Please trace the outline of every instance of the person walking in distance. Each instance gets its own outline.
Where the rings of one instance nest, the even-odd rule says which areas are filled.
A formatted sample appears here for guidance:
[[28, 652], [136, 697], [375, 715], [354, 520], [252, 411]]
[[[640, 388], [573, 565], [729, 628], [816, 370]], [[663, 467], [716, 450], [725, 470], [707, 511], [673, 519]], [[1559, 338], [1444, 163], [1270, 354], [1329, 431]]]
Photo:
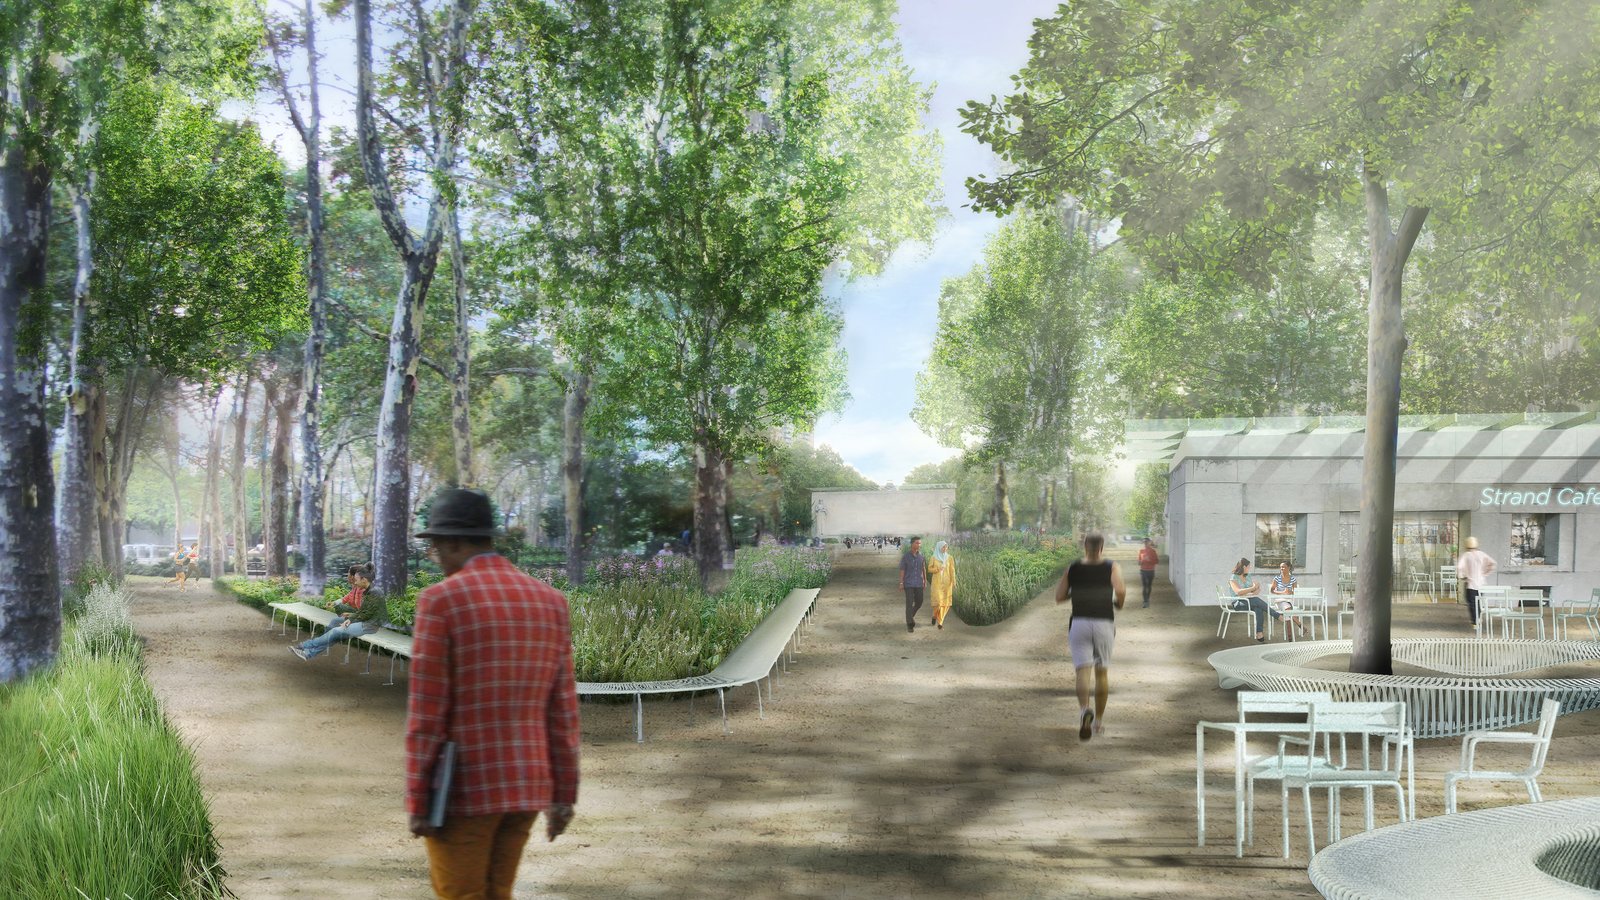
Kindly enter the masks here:
[[1487, 576], [1495, 572], [1497, 565], [1495, 560], [1479, 548], [1478, 539], [1469, 536], [1465, 542], [1466, 551], [1458, 559], [1456, 566], [1458, 578], [1465, 587], [1465, 595], [1471, 624], [1476, 629], [1478, 621], [1478, 597]]
[[1115, 611], [1124, 607], [1126, 589], [1117, 563], [1103, 559], [1104, 537], [1096, 532], [1090, 532], [1083, 537], [1084, 557], [1069, 566], [1056, 590], [1056, 604], [1073, 603], [1069, 628], [1069, 643], [1076, 680], [1076, 692], [1080, 704], [1079, 739], [1086, 740], [1103, 729], [1104, 712], [1109, 692], [1108, 672], [1115, 634]]
[[928, 562], [928, 587], [932, 609], [932, 623], [942, 631], [944, 621], [953, 603], [953, 593], [956, 577], [956, 566], [954, 557], [950, 554], [947, 541], [941, 540], [936, 543], [933, 555]]
[[[518, 864], [538, 812], [545, 812], [547, 838], [553, 842], [570, 824], [577, 795], [580, 734], [568, 605], [563, 594], [525, 574], [493, 551], [493, 511], [487, 494], [451, 488], [434, 499], [427, 526], [417, 537], [431, 539], [433, 553], [446, 577], [418, 594], [406, 726], [406, 803], [411, 833], [426, 839], [432, 885], [439, 898], [511, 898]], [[456, 761], [443, 827], [433, 828], [428, 819], [433, 770], [445, 741], [456, 743]]]
[[1156, 566], [1159, 562], [1159, 554], [1152, 540], [1146, 537], [1143, 542], [1143, 546], [1138, 554], [1139, 572], [1141, 580], [1143, 600], [1142, 608], [1149, 608]]
[[926, 561], [920, 552], [922, 540], [918, 537], [912, 537], [908, 551], [901, 556], [899, 574], [900, 586], [904, 593], [906, 604], [906, 623], [908, 632], [915, 632], [915, 615], [924, 603], [926, 580]]

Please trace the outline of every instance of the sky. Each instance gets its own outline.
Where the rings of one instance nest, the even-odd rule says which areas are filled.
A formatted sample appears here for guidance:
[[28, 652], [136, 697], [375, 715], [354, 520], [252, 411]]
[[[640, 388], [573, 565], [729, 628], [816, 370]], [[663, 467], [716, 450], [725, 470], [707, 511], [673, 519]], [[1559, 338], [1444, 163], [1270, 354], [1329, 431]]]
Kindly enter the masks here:
[[947, 459], [957, 453], [922, 433], [909, 416], [915, 400], [915, 378], [930, 353], [937, 324], [937, 301], [941, 280], [964, 273], [980, 258], [984, 242], [1002, 223], [996, 216], [967, 209], [966, 177], [997, 172], [998, 160], [987, 148], [960, 131], [959, 109], [968, 101], [1005, 93], [1012, 75], [1025, 64], [1033, 19], [1054, 13], [1058, 0], [903, 0], [897, 17], [906, 59], [921, 82], [935, 86], [925, 123], [943, 137], [944, 149], [943, 188], [950, 215], [933, 245], [903, 248], [881, 276], [834, 287], [845, 314], [843, 341], [849, 360], [849, 402], [842, 414], [823, 416], [815, 430], [818, 444], [827, 444], [872, 481], [899, 483], [915, 465]]
[[[842, 413], [825, 415], [815, 426], [817, 443], [830, 445], [843, 459], [876, 483], [899, 482], [917, 465], [947, 459], [956, 454], [922, 433], [909, 416], [915, 400], [915, 377], [930, 352], [936, 330], [938, 290], [943, 279], [964, 273], [979, 259], [985, 241], [1002, 223], [996, 216], [967, 210], [966, 177], [997, 172], [999, 162], [988, 149], [960, 131], [959, 109], [968, 101], [1006, 92], [1010, 78], [1025, 62], [1034, 19], [1054, 13], [1059, 0], [901, 0], [897, 16], [905, 57], [920, 82], [935, 87], [924, 124], [941, 135], [944, 146], [943, 188], [949, 215], [932, 245], [904, 246], [879, 277], [830, 284], [830, 293], [842, 303], [845, 319], [842, 340], [849, 359], [848, 402]], [[352, 127], [355, 84], [353, 27], [347, 21], [322, 24], [318, 35], [325, 58], [323, 112], [327, 124]], [[303, 149], [275, 95], [263, 94], [254, 104], [236, 104], [227, 112], [259, 121], [265, 137], [294, 165], [304, 161]], [[271, 6], [280, 13], [294, 9], [280, 0]], [[302, 81], [301, 73], [291, 73], [291, 81]]]

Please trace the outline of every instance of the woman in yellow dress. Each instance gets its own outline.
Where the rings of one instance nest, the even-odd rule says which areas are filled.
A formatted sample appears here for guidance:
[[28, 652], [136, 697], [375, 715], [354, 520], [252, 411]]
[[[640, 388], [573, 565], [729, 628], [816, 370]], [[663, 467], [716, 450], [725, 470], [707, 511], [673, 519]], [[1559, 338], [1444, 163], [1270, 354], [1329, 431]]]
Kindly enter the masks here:
[[930, 598], [933, 609], [933, 620], [936, 627], [942, 630], [944, 620], [953, 602], [953, 593], [956, 577], [955, 562], [949, 551], [947, 542], [942, 540], [937, 543], [933, 554], [928, 561], [928, 581]]

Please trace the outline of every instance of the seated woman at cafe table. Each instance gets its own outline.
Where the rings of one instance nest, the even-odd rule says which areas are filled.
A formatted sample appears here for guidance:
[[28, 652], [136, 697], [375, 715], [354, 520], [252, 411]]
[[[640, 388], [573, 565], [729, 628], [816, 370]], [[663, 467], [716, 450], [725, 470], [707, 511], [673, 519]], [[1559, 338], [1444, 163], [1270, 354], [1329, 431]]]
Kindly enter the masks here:
[[[1230, 587], [1235, 595], [1246, 602], [1254, 614], [1256, 626], [1255, 640], [1264, 643], [1266, 619], [1268, 614], [1280, 620], [1284, 617], [1280, 611], [1271, 607], [1260, 595], [1261, 584], [1248, 578], [1249, 560], [1242, 558], [1234, 568], [1230, 581]], [[1293, 623], [1300, 634], [1305, 634], [1303, 625], [1297, 621]]]

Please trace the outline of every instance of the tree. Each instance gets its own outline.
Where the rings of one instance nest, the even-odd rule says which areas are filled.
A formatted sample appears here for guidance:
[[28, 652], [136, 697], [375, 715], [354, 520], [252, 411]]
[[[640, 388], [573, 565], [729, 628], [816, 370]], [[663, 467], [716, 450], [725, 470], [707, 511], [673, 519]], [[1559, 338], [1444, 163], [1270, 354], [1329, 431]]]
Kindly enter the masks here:
[[1129, 526], [1137, 532], [1152, 536], [1164, 534], [1166, 529], [1166, 507], [1169, 490], [1169, 471], [1166, 463], [1145, 463], [1136, 468], [1133, 489], [1129, 499], [1126, 515]]
[[1093, 343], [1106, 307], [1123, 291], [1123, 273], [1112, 257], [1095, 253], [1087, 235], [1073, 228], [1059, 210], [1023, 215], [1003, 226], [986, 247], [983, 260], [966, 275], [946, 281], [941, 290], [938, 330], [929, 362], [917, 381], [917, 400], [912, 415], [922, 429], [945, 446], [968, 449], [972, 461], [994, 471], [993, 525], [1004, 530], [1014, 525], [1007, 465], [1048, 474], [1064, 465], [1087, 420], [1080, 413], [1089, 380], [1103, 376]]
[[[326, 289], [327, 253], [323, 199], [324, 193], [317, 18], [314, 0], [305, 1], [298, 28], [284, 21], [270, 23], [266, 33], [280, 97], [303, 144], [306, 157], [304, 172], [306, 248], [307, 330], [300, 370], [301, 500], [299, 541], [303, 559], [300, 577], [301, 595], [320, 598], [326, 577], [324, 521], [322, 503], [323, 464], [319, 416], [328, 325]], [[305, 49], [307, 80], [304, 114], [283, 59], [296, 39]]]
[[[1429, 220], [1440, 235], [1457, 234], [1516, 252], [1527, 271], [1587, 258], [1577, 236], [1591, 226], [1575, 179], [1591, 168], [1600, 83], [1595, 76], [1600, 9], [1580, 0], [1514, 5], [1447, 0], [1378, 6], [1329, 0], [1135, 0], [1065, 5], [1054, 18], [1039, 20], [1015, 94], [965, 108], [965, 127], [1013, 166], [1004, 176], [968, 181], [976, 206], [1000, 211], [1022, 202], [1045, 203], [1069, 192], [1097, 212], [1120, 220], [1120, 238], [1157, 269], [1259, 282], [1300, 251], [1296, 243], [1316, 211], [1359, 197], [1365, 205], [1368, 245], [1368, 359], [1357, 628], [1352, 670], [1389, 673], [1393, 496], [1402, 365], [1406, 345], [1401, 299], [1407, 260]], [[1543, 253], [1552, 236], [1576, 252], [1564, 257]]]
[[420, 351], [421, 315], [437, 265], [451, 202], [446, 176], [453, 169], [464, 118], [463, 105], [467, 73], [465, 63], [465, 32], [474, 7], [473, 0], [450, 0], [441, 53], [424, 29], [416, 35], [421, 88], [429, 98], [431, 140], [424, 153], [426, 170], [433, 181], [422, 234], [414, 234], [403, 213], [390, 173], [390, 165], [377, 124], [373, 58], [373, 20], [371, 0], [353, 0], [357, 37], [357, 130], [362, 171], [375, 209], [405, 268], [389, 331], [389, 351], [377, 437], [377, 460], [373, 550], [375, 566], [374, 589], [395, 595], [404, 587], [411, 520], [410, 425]]
[[105, 449], [90, 447], [91, 482], [102, 492], [98, 505], [105, 563], [115, 571], [121, 564], [123, 495], [139, 440], [163, 392], [175, 382], [213, 385], [252, 364], [254, 358], [284, 334], [299, 328], [300, 254], [287, 218], [282, 165], [252, 127], [221, 121], [210, 106], [192, 103], [175, 88], [134, 82], [121, 88], [103, 117], [93, 158], [98, 173], [94, 198], [92, 312], [82, 348], [100, 373], [117, 375], [97, 384], [84, 373], [79, 379], [100, 398], [90, 409], [91, 434], [104, 436]]
[[[771, 2], [709, 5], [653, 2], [629, 5], [625, 13], [603, 4], [508, 3], [493, 29], [513, 50], [498, 57], [528, 74], [506, 73], [494, 123], [498, 151], [537, 179], [512, 199], [543, 271], [555, 272], [567, 315], [557, 333], [581, 386], [598, 365], [606, 368], [608, 423], [634, 425], [652, 443], [690, 448], [695, 467], [695, 553], [704, 576], [725, 564], [727, 479], [732, 463], [757, 449], [767, 427], [808, 421], [837, 397], [836, 314], [820, 294], [821, 275], [841, 261], [857, 274], [874, 272], [902, 242], [928, 237], [936, 218], [932, 164], [937, 144], [920, 130], [927, 92], [909, 81], [885, 5]], [[603, 359], [585, 351], [598, 344], [608, 348]], [[561, 216], [539, 215], [552, 207], [569, 211]]]

